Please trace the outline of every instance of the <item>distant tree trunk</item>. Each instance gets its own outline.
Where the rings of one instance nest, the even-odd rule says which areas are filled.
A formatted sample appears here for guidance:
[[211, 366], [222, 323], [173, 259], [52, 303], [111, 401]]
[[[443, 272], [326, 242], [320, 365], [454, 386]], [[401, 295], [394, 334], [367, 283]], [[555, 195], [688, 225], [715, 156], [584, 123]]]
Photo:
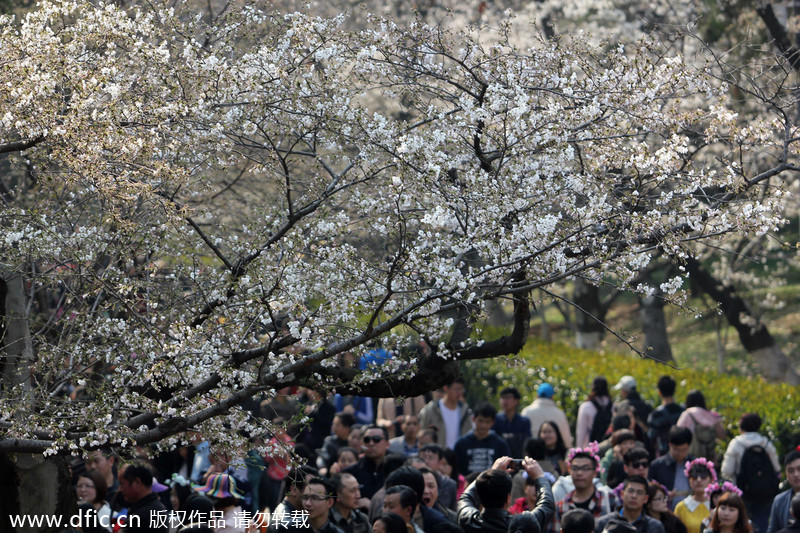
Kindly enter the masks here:
[[759, 366], [764, 378], [775, 381], [784, 381], [793, 385], [800, 384], [800, 377], [792, 366], [789, 360], [778, 346], [765, 324], [754, 315], [747, 304], [736, 292], [734, 288], [716, 279], [694, 258], [690, 258], [685, 262], [692, 281], [718, 303], [728, 321], [737, 331], [744, 347], [752, 354]]
[[576, 347], [591, 350], [596, 349], [605, 331], [602, 323], [605, 319], [606, 309], [600, 298], [599, 288], [587, 282], [581, 278], [576, 278], [574, 285], [574, 302], [577, 306], [575, 319], [576, 333]]
[[725, 362], [726, 352], [725, 345], [727, 337], [727, 328], [724, 329], [724, 337], [723, 334], [723, 320], [719, 316], [715, 318], [715, 326], [717, 350], [717, 356], [718, 372], [721, 374], [726, 373]]
[[665, 303], [661, 291], [657, 290], [652, 296], [644, 296], [639, 298], [640, 308], [640, 316], [645, 337], [644, 351], [646, 355], [662, 362], [670, 362], [674, 361], [670, 343], [668, 338], [664, 308]]

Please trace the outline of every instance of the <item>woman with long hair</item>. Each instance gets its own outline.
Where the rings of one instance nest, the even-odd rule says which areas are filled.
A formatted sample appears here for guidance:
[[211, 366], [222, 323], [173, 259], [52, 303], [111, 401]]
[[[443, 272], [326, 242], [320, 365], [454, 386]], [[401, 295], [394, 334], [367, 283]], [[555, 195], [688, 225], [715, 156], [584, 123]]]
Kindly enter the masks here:
[[752, 527], [750, 524], [744, 502], [740, 496], [733, 492], [726, 492], [719, 498], [718, 503], [712, 518], [710, 527], [707, 531], [715, 533], [752, 533]]
[[104, 477], [98, 470], [87, 470], [78, 475], [76, 486], [76, 492], [79, 502], [89, 504], [96, 511], [99, 524], [111, 524], [112, 510], [108, 502], [105, 501], [107, 493], [107, 485]]
[[650, 482], [647, 488], [648, 500], [645, 506], [645, 510], [648, 515], [660, 521], [664, 527], [666, 533], [687, 533], [687, 529], [683, 522], [669, 510], [669, 499], [668, 490], [664, 486], [657, 482]]
[[557, 424], [553, 421], [547, 420], [540, 426], [538, 438], [545, 442], [546, 454], [545, 459], [551, 463], [558, 476], [565, 475], [567, 470], [565, 460], [567, 449], [560, 431]]
[[467, 485], [465, 477], [458, 472], [458, 462], [455, 452], [449, 448], [444, 448], [442, 451], [442, 455], [439, 467], [439, 472], [444, 475], [449, 477], [457, 482], [457, 499], [463, 493]]
[[[603, 440], [604, 437], [600, 438], [596, 435], [592, 435], [592, 431], [596, 417], [601, 410], [607, 414], [608, 421], [610, 425], [610, 418], [612, 401], [610, 396], [607, 379], [603, 376], [598, 376], [593, 381], [591, 389], [586, 401], [579, 405], [576, 427], [576, 447], [585, 448], [589, 443], [592, 437], [597, 441]], [[604, 434], [609, 426], [601, 429]]]
[[684, 471], [689, 481], [691, 493], [675, 507], [675, 514], [686, 526], [690, 533], [701, 533], [702, 522], [710, 513], [710, 502], [705, 490], [711, 482], [716, 482], [717, 478], [713, 463], [704, 458], [697, 458], [690, 462], [686, 462]]

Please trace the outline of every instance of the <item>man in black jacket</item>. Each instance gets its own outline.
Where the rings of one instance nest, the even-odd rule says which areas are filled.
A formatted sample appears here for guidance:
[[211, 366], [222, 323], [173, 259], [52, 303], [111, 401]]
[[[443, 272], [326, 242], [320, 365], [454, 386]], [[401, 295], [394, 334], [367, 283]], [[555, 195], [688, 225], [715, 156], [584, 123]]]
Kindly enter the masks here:
[[665, 486], [669, 491], [669, 496], [671, 500], [670, 509], [674, 509], [677, 504], [690, 493], [688, 479], [684, 472], [683, 464], [687, 461], [695, 458], [688, 453], [692, 438], [692, 433], [688, 428], [680, 427], [673, 427], [669, 433], [668, 453], [651, 462], [649, 469], [649, 478]]
[[[458, 525], [462, 527], [466, 533], [507, 533], [509, 529], [510, 515], [507, 509], [510, 504], [512, 480], [508, 470], [513, 460], [509, 457], [505, 456], [497, 459], [490, 470], [482, 472], [478, 477], [464, 492], [458, 500], [457, 508]], [[554, 507], [552, 491], [541, 467], [535, 460], [526, 457], [522, 462], [522, 466], [530, 477], [536, 480], [536, 486], [538, 495], [535, 509], [531, 512], [526, 511], [520, 521], [526, 522], [520, 529], [528, 533], [538, 533], [543, 531], [552, 518]], [[482, 510], [478, 509], [480, 505], [484, 506]]]
[[168, 533], [167, 521], [160, 518], [166, 518], [166, 508], [161, 502], [157, 494], [152, 492], [153, 473], [147, 466], [136, 464], [128, 464], [119, 476], [119, 492], [128, 504], [128, 513], [124, 520], [119, 520], [123, 524], [120, 532], [155, 533]]

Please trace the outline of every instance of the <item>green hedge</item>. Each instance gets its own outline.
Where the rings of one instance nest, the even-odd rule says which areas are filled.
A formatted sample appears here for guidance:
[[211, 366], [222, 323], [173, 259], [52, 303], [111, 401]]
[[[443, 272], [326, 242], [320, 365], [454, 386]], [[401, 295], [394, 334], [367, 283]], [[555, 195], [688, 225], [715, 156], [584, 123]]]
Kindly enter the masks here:
[[[574, 348], [564, 345], [531, 340], [517, 356], [483, 361], [471, 361], [464, 364], [462, 369], [467, 381], [467, 398], [470, 404], [487, 399], [498, 405], [498, 391], [509, 385], [515, 385], [522, 394], [521, 408], [535, 400], [535, 389], [543, 380], [553, 385], [556, 392], [554, 399], [564, 409], [574, 429], [578, 407], [590, 390], [592, 380], [599, 375], [605, 375], [611, 388], [621, 376], [630, 375], [636, 378], [639, 394], [654, 406], [660, 403], [655, 384], [661, 375], [671, 375], [678, 383], [676, 399], [682, 403], [688, 391], [696, 388], [703, 392], [709, 408], [721, 414], [728, 431], [729, 439], [738, 433], [738, 419], [746, 412], [758, 412], [764, 420], [761, 433], [766, 432], [774, 442], [780, 454], [800, 444], [800, 390], [789, 385], [768, 383], [762, 379], [703, 372], [689, 368], [675, 369], [660, 363], [632, 355], [598, 353]], [[727, 445], [727, 441], [721, 444], [721, 452]]]

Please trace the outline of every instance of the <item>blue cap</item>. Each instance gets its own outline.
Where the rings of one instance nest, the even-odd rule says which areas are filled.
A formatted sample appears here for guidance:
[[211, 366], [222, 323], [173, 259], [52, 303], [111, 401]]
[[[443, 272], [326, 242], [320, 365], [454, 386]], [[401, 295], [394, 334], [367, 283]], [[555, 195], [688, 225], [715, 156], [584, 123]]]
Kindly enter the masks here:
[[537, 390], [537, 396], [545, 398], [552, 398], [554, 394], [554, 390], [553, 386], [548, 383], [542, 383]]

